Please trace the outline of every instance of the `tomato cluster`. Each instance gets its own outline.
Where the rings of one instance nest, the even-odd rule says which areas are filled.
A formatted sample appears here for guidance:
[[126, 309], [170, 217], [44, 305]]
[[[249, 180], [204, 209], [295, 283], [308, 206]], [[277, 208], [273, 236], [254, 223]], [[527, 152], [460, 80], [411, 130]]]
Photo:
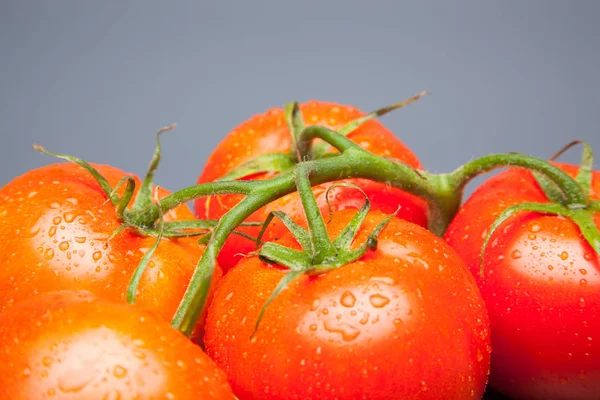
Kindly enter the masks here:
[[[160, 213], [160, 219], [151, 223], [138, 218], [153, 205], [175, 200], [178, 196], [110, 166], [62, 162], [27, 172], [0, 188], [0, 264], [0, 398], [16, 399], [481, 399], [488, 385], [514, 399], [600, 399], [600, 242], [593, 242], [600, 223], [600, 172], [563, 164], [548, 165], [581, 184], [586, 204], [572, 204], [570, 191], [561, 200], [536, 173], [515, 167], [483, 183], [458, 210], [442, 238], [428, 230], [439, 216], [428, 207], [433, 199], [419, 197], [410, 186], [377, 182], [352, 172], [314, 185], [308, 193], [300, 188], [305, 157], [296, 151], [294, 127], [301, 123], [344, 133], [344, 139], [374, 155], [402, 165], [425, 182], [428, 178], [415, 154], [387, 128], [354, 107], [315, 101], [300, 105], [293, 113], [276, 108], [250, 119], [233, 130], [212, 153], [198, 179], [201, 188], [234, 175], [239, 181], [266, 183], [285, 173], [294, 173], [299, 191], [274, 196], [275, 200], [259, 204], [225, 241], [210, 279], [206, 307], [199, 308], [188, 338], [176, 329], [177, 314], [190, 303], [199, 272], [198, 260], [205, 257], [217, 228], [245, 196], [229, 189], [183, 197], [180, 202]], [[314, 160], [335, 160], [337, 150], [316, 139]], [[193, 198], [195, 215], [183, 204]], [[361, 119], [351, 130], [345, 127]]]

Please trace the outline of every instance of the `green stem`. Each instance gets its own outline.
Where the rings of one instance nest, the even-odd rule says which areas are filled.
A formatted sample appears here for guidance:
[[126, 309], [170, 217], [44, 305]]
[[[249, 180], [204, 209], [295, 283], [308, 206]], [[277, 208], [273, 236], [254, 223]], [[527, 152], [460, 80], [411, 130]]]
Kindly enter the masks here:
[[313, 264], [321, 264], [327, 259], [335, 256], [337, 252], [328, 234], [326, 226], [312, 191], [310, 179], [310, 169], [306, 168], [306, 163], [300, 163], [295, 170], [295, 176], [296, 186], [301, 199], [308, 224], [311, 241], [313, 258]]
[[469, 181], [481, 174], [498, 168], [507, 167], [520, 167], [539, 172], [552, 180], [564, 194], [568, 205], [585, 205], [587, 201], [586, 197], [578, 183], [566, 173], [559, 168], [542, 159], [526, 156], [519, 154], [494, 154], [479, 158], [463, 165], [448, 176], [450, 182], [450, 186], [455, 190], [462, 191]]
[[351, 148], [363, 149], [357, 144], [353, 142], [342, 135], [328, 128], [319, 126], [309, 126], [300, 133], [297, 143], [297, 148], [303, 160], [312, 158], [312, 145], [315, 138], [318, 138], [323, 140], [330, 144], [341, 152], [343, 152]]
[[143, 209], [152, 203], [152, 191], [154, 175], [159, 165], [161, 158], [161, 148], [160, 137], [163, 133], [171, 130], [175, 128], [175, 124], [161, 128], [156, 134], [155, 139], [156, 141], [155, 150], [147, 171], [133, 206], [134, 209]]
[[[260, 185], [260, 181], [218, 181], [192, 186], [173, 193], [160, 201], [160, 206], [164, 213], [168, 212], [180, 205], [199, 198], [208, 196], [226, 194], [246, 194], [251, 193], [252, 189]], [[132, 211], [129, 216], [131, 223], [141, 226], [152, 226], [158, 218], [158, 204], [152, 204], [142, 210]]]
[[[135, 180], [132, 176], [128, 176], [123, 178], [127, 183], [125, 190], [122, 197], [119, 201], [116, 207], [116, 213], [118, 221], [122, 221], [125, 212], [130, 202], [135, 190]], [[116, 186], [115, 191], [116, 189], [119, 185]]]

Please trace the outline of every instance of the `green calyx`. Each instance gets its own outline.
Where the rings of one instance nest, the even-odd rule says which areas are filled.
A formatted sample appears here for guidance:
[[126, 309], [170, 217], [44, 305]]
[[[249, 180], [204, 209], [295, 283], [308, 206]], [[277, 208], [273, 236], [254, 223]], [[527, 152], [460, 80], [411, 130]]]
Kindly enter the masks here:
[[[370, 209], [370, 202], [365, 194], [365, 203], [338, 236], [332, 241], [329, 236], [313, 195], [306, 171], [301, 171], [298, 187], [307, 216], [308, 230], [300, 226], [284, 213], [280, 212], [273, 212], [265, 222], [259, 238], [260, 238], [274, 217], [280, 219], [289, 230], [301, 246], [303, 250], [295, 250], [276, 243], [269, 242], [264, 244], [257, 253], [261, 260], [267, 263], [280, 265], [289, 269], [260, 310], [252, 336], [255, 334], [269, 304], [293, 281], [304, 274], [320, 274], [353, 262], [361, 258], [370, 249], [375, 251], [377, 244], [377, 237], [395, 214], [389, 216], [380, 222], [370, 233], [366, 242], [352, 250], [352, 245]], [[333, 186], [344, 186], [354, 188], [364, 193], [360, 187], [351, 184], [344, 183]], [[312, 214], [317, 211], [318, 215]]]
[[553, 161], [565, 152], [576, 145], [582, 145], [583, 149], [580, 167], [576, 178], [570, 184], [570, 194], [555, 181], [535, 170], [534, 177], [550, 203], [525, 203], [513, 205], [504, 210], [493, 223], [485, 237], [480, 256], [480, 276], [484, 278], [484, 265], [486, 248], [492, 236], [503, 223], [517, 213], [527, 211], [547, 215], [561, 216], [567, 218], [577, 225], [582, 235], [596, 253], [600, 255], [600, 232], [595, 223], [595, 213], [600, 212], [600, 202], [591, 200], [589, 196], [591, 192], [593, 164], [593, 154], [590, 144], [580, 141], [573, 141], [557, 152], [550, 160]]

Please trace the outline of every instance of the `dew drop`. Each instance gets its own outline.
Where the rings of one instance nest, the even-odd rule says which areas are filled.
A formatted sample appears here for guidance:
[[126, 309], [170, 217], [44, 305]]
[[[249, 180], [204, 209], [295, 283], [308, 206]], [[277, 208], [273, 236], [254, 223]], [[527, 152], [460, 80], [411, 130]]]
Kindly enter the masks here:
[[483, 355], [479, 349], [477, 349], [476, 356], [477, 362], [481, 362], [483, 359]]
[[54, 361], [52, 357], [46, 356], [42, 358], [42, 364], [46, 367], [50, 367]]
[[534, 232], [539, 232], [541, 229], [540, 225], [536, 224], [530, 226], [530, 231], [536, 233]]
[[55, 216], [52, 221], [54, 223], [52, 224], [58, 225], [62, 222], [62, 218], [59, 216]]
[[122, 378], [126, 376], [128, 371], [127, 370], [127, 369], [120, 365], [118, 365], [114, 367], [113, 371], [113, 375], [117, 378]]
[[311, 305], [310, 311], [316, 311], [318, 308], [320, 304], [320, 303], [319, 299], [314, 299]]
[[343, 340], [349, 342], [354, 340], [360, 335], [361, 331], [355, 327], [347, 323], [339, 323], [335, 324], [328, 321], [324, 322], [324, 328], [328, 331], [332, 333], [336, 333], [341, 335]]
[[64, 214], [64, 218], [67, 223], [72, 223], [75, 219], [77, 215], [73, 213], [69, 212], [68, 212]]
[[375, 294], [370, 296], [369, 300], [372, 306], [376, 308], [382, 308], [389, 304], [390, 300], [390, 299], [380, 294]]
[[342, 295], [340, 299], [340, 303], [345, 307], [351, 308], [355, 305], [356, 299], [354, 295], [351, 292], [347, 291], [342, 294]]
[[586, 287], [587, 285], [587, 280], [585, 279], [581, 279], [580, 282], [580, 286], [582, 287]]
[[49, 237], [53, 237], [56, 233], [57, 229], [56, 230], [56, 226], [51, 226], [48, 231], [48, 233]]
[[584, 255], [584, 259], [587, 261], [591, 261], [592, 259], [592, 254], [588, 253], [585, 253]]
[[585, 300], [584, 298], [580, 298], [579, 301], [579, 306], [582, 308], [586, 307], [585, 306]]
[[563, 260], [567, 260], [569, 256], [569, 253], [565, 251], [563, 251], [560, 256], [561, 259]]
[[58, 247], [61, 251], [67, 251], [69, 249], [70, 245], [68, 241], [64, 241], [60, 243]]
[[374, 277], [370, 279], [371, 282], [382, 283], [388, 285], [394, 285], [395, 283], [394, 279], [390, 277]]
[[93, 253], [92, 257], [94, 261], [99, 261], [102, 257], [102, 253], [101, 251], [97, 251]]
[[582, 275], [586, 275], [587, 274], [587, 270], [585, 269], [579, 269], [579, 271]]
[[74, 240], [78, 243], [82, 244], [86, 242], [86, 237], [75, 237]]
[[92, 380], [93, 376], [90, 372], [81, 371], [81, 373], [76, 373], [73, 371], [67, 371], [64, 375], [60, 376], [57, 381], [58, 389], [64, 393], [76, 393], [82, 391]]
[[560, 379], [560, 383], [563, 385], [566, 385], [568, 383], [568, 379], [563, 377], [563, 378]]
[[549, 265], [547, 266], [548, 270], [552, 271], [554, 268], [552, 265]]
[[44, 251], [44, 258], [47, 260], [52, 260], [54, 257], [54, 253], [53, 249], [49, 248]]
[[522, 255], [519, 249], [515, 250], [511, 253], [511, 257], [514, 259], [519, 259], [523, 256]]
[[360, 324], [364, 325], [368, 323], [370, 316], [369, 312], [365, 312], [363, 316], [359, 322]]
[[104, 395], [103, 398], [103, 400], [120, 400], [122, 399], [120, 391], [115, 389], [116, 390], [112, 390]]

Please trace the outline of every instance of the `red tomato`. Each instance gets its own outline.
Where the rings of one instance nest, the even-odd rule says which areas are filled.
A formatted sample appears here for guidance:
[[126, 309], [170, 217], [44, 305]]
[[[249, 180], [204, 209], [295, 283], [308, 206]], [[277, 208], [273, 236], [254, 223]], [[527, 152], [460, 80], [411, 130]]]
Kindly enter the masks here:
[[[394, 218], [380, 235], [377, 250], [367, 252], [360, 260], [316, 276], [301, 276], [280, 293], [269, 306], [254, 337], [250, 339], [260, 310], [287, 270], [261, 262], [258, 257], [246, 258], [221, 279], [207, 317], [205, 343], [208, 354], [225, 370], [236, 395], [241, 399], [386, 399], [395, 398], [418, 399], [481, 399], [489, 370], [489, 323], [485, 307], [473, 278], [463, 262], [443, 240], [417, 225]], [[354, 243], [355, 248], [366, 240], [367, 235], [385, 216], [376, 211], [369, 214]], [[349, 210], [336, 213], [327, 228], [332, 237], [340, 233], [355, 212]], [[299, 245], [288, 234], [278, 243], [299, 249]]]
[[[110, 300], [123, 301], [129, 281], [142, 256], [155, 242], [156, 238], [140, 236], [125, 230], [108, 242], [109, 236], [121, 225], [114, 208], [91, 175], [82, 168], [70, 163], [52, 165], [31, 171], [13, 180], [0, 190], [0, 243], [4, 244], [0, 256], [0, 311], [21, 300], [40, 292], [70, 289], [85, 289]], [[204, 250], [191, 239], [163, 239], [154, 254], [140, 282], [136, 302], [157, 312], [168, 320], [172, 318], [196, 265]], [[109, 166], [95, 165], [106, 178], [113, 187], [127, 173]], [[183, 205], [164, 215], [166, 221], [195, 219], [193, 214]], [[155, 188], [157, 200], [167, 195], [167, 191]], [[220, 277], [221, 271], [217, 268], [214, 281]]]
[[97, 298], [87, 291], [50, 292], [29, 298], [0, 314], [0, 391], [2, 399], [21, 400], [41, 399], [72, 400], [157, 399], [234, 399], [225, 375], [204, 352], [165, 322], [150, 313], [129, 305], [112, 303]]
[[[521, 212], [507, 220], [493, 235], [486, 250], [484, 267], [485, 277], [479, 278], [479, 257], [485, 236], [498, 215], [509, 206], [526, 202], [547, 203], [547, 199], [529, 171], [512, 169], [484, 182], [461, 209], [447, 231], [446, 239], [466, 262], [475, 276], [488, 308], [491, 322], [493, 351], [490, 384], [499, 391], [517, 399], [599, 399], [600, 393], [600, 261], [598, 256], [582, 237], [578, 227], [565, 217], [545, 216], [531, 212]], [[592, 197], [597, 200], [600, 195], [600, 173], [594, 172]], [[559, 166], [574, 177], [578, 171], [574, 166]], [[596, 226], [600, 226], [600, 214], [595, 215]]]
[[[274, 108], [264, 114], [257, 115], [237, 127], [219, 144], [209, 158], [197, 183], [211, 182], [222, 177], [235, 168], [259, 156], [272, 153], [285, 153], [290, 151], [290, 134], [285, 122], [283, 109]], [[365, 191], [372, 203], [372, 209], [391, 214], [400, 206], [399, 217], [423, 226], [427, 226], [426, 203], [417, 197], [384, 184], [367, 180], [345, 180], [359, 185]], [[348, 138], [374, 154], [394, 158], [414, 168], [422, 168], [416, 157], [406, 146], [378, 121], [370, 120], [348, 135]], [[314, 125], [325, 126], [335, 130], [366, 114], [353, 107], [323, 102], [312, 101], [300, 106], [306, 125]], [[213, 198], [202, 198], [195, 201], [195, 215], [201, 219], [217, 219], [239, 202], [242, 196], [236, 195], [227, 195]], [[296, 221], [302, 220], [304, 213], [298, 194], [293, 193], [274, 202], [254, 214], [247, 220], [262, 222], [272, 210], [279, 210], [287, 213]], [[218, 258], [220, 264], [226, 272], [242, 258], [241, 254], [254, 251], [254, 243], [234, 234], [227, 241]], [[329, 196], [333, 211], [351, 208], [358, 209], [364, 204], [364, 196], [353, 188], [339, 187], [332, 190]], [[314, 188], [317, 201], [323, 213], [327, 215], [325, 192], [332, 182]], [[270, 240], [281, 236], [288, 231], [282, 224], [275, 222], [264, 238]], [[275, 176], [271, 173], [255, 175], [246, 179], [265, 179]], [[241, 230], [253, 235], [258, 234], [259, 228], [245, 228]]]

